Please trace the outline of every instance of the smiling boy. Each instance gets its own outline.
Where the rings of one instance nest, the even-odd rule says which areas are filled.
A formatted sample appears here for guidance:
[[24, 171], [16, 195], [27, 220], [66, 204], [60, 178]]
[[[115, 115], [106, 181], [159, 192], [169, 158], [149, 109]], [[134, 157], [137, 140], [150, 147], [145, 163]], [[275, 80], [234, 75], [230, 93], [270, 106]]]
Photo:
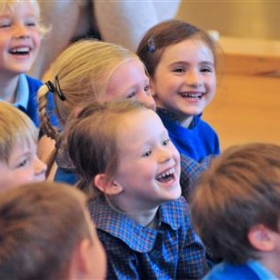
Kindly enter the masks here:
[[11, 188], [23, 183], [34, 181], [41, 181], [45, 180], [46, 165], [38, 158], [37, 153], [38, 131], [30, 119], [22, 112], [8, 103], [6, 102], [0, 102], [0, 190]]
[[41, 35], [39, 25], [39, 8], [37, 2], [32, 0], [24, 2], [7, 0], [7, 1], [0, 1], [0, 100], [11, 103], [29, 116], [38, 127], [39, 123], [37, 110], [36, 97], [35, 97], [37, 90], [42, 83], [25, 75], [30, 69], [38, 53], [41, 40]]
[[[0, 101], [5, 101], [13, 105], [28, 115], [37, 127], [39, 127], [39, 119], [37, 99], [37, 92], [42, 83], [41, 81], [26, 75], [35, 61], [40, 47], [42, 37], [46, 30], [40, 23], [40, 12], [38, 4], [36, 0], [27, 0], [23, 1], [17, 0], [0, 1]], [[48, 150], [52, 147], [53, 143], [45, 136], [40, 139], [39, 149], [38, 152], [41, 159], [47, 159], [49, 154]], [[59, 123], [54, 115], [50, 115], [50, 120], [54, 125], [58, 125]], [[52, 96], [48, 95], [50, 100], [48, 110], [51, 110], [53, 103]]]

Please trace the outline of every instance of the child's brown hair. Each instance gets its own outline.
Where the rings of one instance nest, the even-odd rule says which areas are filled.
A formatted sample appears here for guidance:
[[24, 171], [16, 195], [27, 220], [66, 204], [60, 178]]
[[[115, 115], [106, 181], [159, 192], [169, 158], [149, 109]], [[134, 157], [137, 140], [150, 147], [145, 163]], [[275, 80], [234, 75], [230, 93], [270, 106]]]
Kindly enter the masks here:
[[71, 122], [66, 127], [67, 143], [70, 157], [78, 171], [81, 175], [83, 179], [80, 184], [80, 188], [90, 195], [100, 194], [100, 191], [94, 187], [92, 181], [95, 176], [105, 172], [109, 181], [114, 176], [118, 166], [119, 159], [118, 154], [117, 141], [118, 131], [122, 124], [121, 119], [130, 113], [141, 110], [150, 110], [144, 105], [137, 101], [123, 100], [125, 101], [113, 101], [102, 104], [94, 103], [88, 105], [84, 107], [77, 118]]
[[86, 196], [76, 189], [66, 185], [47, 182], [42, 183], [32, 183], [16, 187], [3, 192], [0, 197], [0, 279], [38, 279], [42, 280], [57, 279], [63, 280], [68, 278], [72, 255], [78, 244], [84, 239], [91, 239], [90, 231], [84, 211], [86, 208]]
[[240, 264], [244, 263], [250, 259], [257, 259], [257, 250], [253, 247], [248, 238], [248, 233], [253, 226], [260, 224], [275, 232], [280, 232], [279, 224], [280, 220], [280, 147], [274, 144], [264, 143], [253, 143], [230, 148], [223, 152], [219, 158], [215, 158], [212, 163], [209, 170], [205, 171], [197, 184], [191, 197], [192, 221], [202, 239], [205, 243], [209, 247], [226, 261], [235, 264]]
[[214, 57], [215, 66], [216, 66], [217, 56], [217, 45], [215, 41], [205, 31], [201, 30], [193, 25], [181, 20], [172, 19], [170, 20], [164, 21], [156, 25], [147, 31], [147, 32], [141, 40], [139, 44], [136, 52], [140, 58], [144, 63], [150, 76], [153, 78], [157, 67], [161, 59], [161, 57], [165, 49], [170, 46], [181, 42], [187, 39], [195, 39], [203, 41], [209, 48], [212, 52]]

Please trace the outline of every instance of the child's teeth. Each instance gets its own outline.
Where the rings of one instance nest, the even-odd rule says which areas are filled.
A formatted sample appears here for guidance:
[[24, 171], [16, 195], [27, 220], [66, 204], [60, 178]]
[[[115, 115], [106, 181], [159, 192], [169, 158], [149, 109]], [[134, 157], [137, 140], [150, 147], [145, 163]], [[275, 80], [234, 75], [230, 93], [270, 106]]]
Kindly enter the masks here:
[[174, 173], [174, 169], [173, 169], [171, 170], [170, 170], [164, 173], [157, 178], [160, 179], [170, 175]]
[[22, 47], [20, 48], [14, 48], [10, 50], [10, 52], [15, 53], [20, 53], [29, 52], [29, 48], [27, 47]]

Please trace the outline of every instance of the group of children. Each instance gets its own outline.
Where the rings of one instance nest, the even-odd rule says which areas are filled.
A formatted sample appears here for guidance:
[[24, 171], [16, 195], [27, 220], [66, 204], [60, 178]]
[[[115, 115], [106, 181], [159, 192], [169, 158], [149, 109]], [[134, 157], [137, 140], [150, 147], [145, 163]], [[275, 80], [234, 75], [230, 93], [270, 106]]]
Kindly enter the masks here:
[[[25, 74], [35, 60], [40, 41], [41, 30], [39, 9], [36, 1], [7, 0], [0, 3], [0, 49], [3, 53], [0, 62], [0, 92], [1, 96], [0, 109], [0, 225], [0, 278], [27, 279], [144, 279], [234, 279], [245, 276], [249, 279], [277, 279], [280, 275], [277, 263], [280, 255], [280, 202], [280, 147], [270, 144], [252, 144], [230, 149], [220, 154], [218, 134], [202, 119], [203, 110], [215, 96], [217, 65], [216, 44], [207, 33], [184, 21], [170, 20], [157, 24], [144, 35], [135, 54], [121, 46], [92, 39], [78, 41], [65, 49], [53, 64], [49, 79], [45, 84], [36, 80], [36, 88], [28, 86], [29, 77]], [[28, 102], [22, 102], [23, 97], [32, 100], [34, 117], [28, 113]], [[46, 176], [49, 181], [63, 182], [68, 184], [45, 182]]]

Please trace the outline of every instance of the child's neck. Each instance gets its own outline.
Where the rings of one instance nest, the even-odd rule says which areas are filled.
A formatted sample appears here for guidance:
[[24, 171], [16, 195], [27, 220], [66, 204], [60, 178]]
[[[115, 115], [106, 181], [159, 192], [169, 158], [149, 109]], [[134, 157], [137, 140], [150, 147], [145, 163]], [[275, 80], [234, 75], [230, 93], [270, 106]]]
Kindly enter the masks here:
[[159, 204], [155, 203], [146, 203], [138, 201], [134, 201], [134, 203], [127, 199], [128, 198], [121, 195], [117, 196], [116, 195], [112, 201], [111, 201], [116, 208], [120, 211], [126, 214], [126, 215], [137, 223], [145, 227], [153, 228], [157, 223], [157, 214], [159, 206]]
[[263, 265], [270, 271], [278, 278], [280, 279], [280, 274], [279, 259], [279, 255], [276, 254], [278, 253], [272, 254], [267, 253], [266, 255], [265, 253], [265, 257], [262, 258], [258, 261]]
[[138, 207], [134, 207], [136, 208], [132, 209], [131, 205], [126, 205], [124, 202], [120, 207], [120, 203], [116, 203], [117, 207], [118, 208], [119, 208], [121, 212], [123, 212], [129, 217], [137, 223], [145, 227], [154, 228], [157, 223], [157, 218], [158, 206], [153, 208], [151, 208], [145, 207], [145, 209]]
[[177, 122], [182, 126], [186, 128], [189, 128], [190, 125], [193, 120], [193, 116], [186, 116], [185, 114], [181, 114], [177, 112], [172, 111], [168, 109], [162, 108], [164, 107], [159, 106], [158, 109], [163, 113], [169, 116], [168, 117], [168, 118], [173, 120]]
[[148, 224], [144, 225], [146, 227], [152, 229], [156, 229], [158, 224], [158, 216], [156, 212], [156, 215], [154, 217]]
[[156, 211], [152, 210], [153, 211], [146, 211], [141, 213], [137, 213], [131, 214], [133, 213], [127, 213], [128, 216], [136, 222], [144, 227], [149, 227], [147, 228], [155, 229], [157, 226], [157, 209]]
[[6, 79], [3, 77], [0, 78], [0, 95], [1, 99], [12, 104], [13, 103], [15, 102], [16, 92], [17, 87], [19, 78], [19, 76], [14, 77], [9, 79]]

